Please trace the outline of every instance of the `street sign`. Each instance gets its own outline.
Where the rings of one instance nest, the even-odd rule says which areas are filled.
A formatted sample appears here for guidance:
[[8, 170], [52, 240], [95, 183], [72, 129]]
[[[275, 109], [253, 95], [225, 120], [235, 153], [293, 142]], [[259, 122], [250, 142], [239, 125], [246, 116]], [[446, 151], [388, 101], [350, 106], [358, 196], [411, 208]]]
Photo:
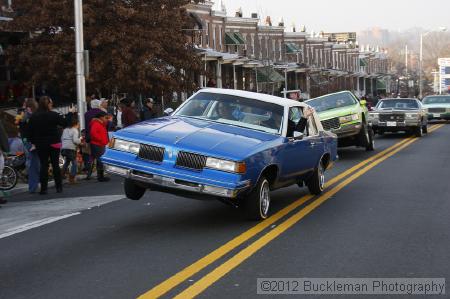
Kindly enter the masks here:
[[440, 58], [438, 59], [439, 69], [439, 93], [448, 92], [450, 91], [450, 58]]

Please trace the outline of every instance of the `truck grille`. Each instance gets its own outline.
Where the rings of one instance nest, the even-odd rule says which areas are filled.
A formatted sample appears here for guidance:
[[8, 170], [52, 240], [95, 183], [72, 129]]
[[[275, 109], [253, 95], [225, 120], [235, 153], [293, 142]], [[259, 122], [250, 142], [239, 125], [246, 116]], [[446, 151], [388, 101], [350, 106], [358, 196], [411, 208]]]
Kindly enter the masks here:
[[176, 164], [177, 166], [182, 167], [188, 168], [196, 170], [203, 170], [206, 164], [206, 161], [207, 157], [202, 155], [191, 153], [180, 151], [178, 154]]
[[379, 117], [379, 121], [383, 122], [390, 121], [403, 122], [405, 119], [405, 114], [380, 114]]
[[163, 161], [164, 153], [165, 149], [163, 148], [150, 145], [141, 144], [138, 156], [141, 159], [150, 161], [155, 162], [161, 162]]
[[445, 113], [446, 111], [446, 109], [444, 108], [430, 108], [429, 107], [428, 112], [433, 113]]
[[339, 118], [334, 118], [330, 119], [322, 121], [321, 122], [324, 129], [324, 130], [328, 131], [341, 128], [340, 127], [340, 123]]

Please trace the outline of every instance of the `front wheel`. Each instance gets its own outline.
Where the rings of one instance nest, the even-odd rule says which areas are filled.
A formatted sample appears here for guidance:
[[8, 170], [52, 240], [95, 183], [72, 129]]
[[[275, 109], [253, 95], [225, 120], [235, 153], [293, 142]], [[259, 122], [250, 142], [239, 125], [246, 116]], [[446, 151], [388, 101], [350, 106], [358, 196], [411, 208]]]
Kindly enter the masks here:
[[146, 188], [140, 186], [136, 184], [133, 180], [129, 179], [125, 179], [124, 185], [124, 189], [126, 197], [132, 200], [139, 200], [142, 198], [146, 191]]
[[418, 137], [422, 137], [423, 135], [423, 127], [420, 125], [414, 129], [415, 136]]
[[16, 171], [16, 170], [9, 166], [4, 166], [3, 172], [1, 173], [0, 182], [0, 190], [3, 191], [8, 191], [14, 188], [16, 185], [18, 181], [18, 175]]
[[254, 189], [244, 200], [243, 207], [247, 216], [248, 220], [263, 220], [267, 218], [269, 213], [270, 201], [270, 184], [268, 180], [263, 176], [262, 176], [258, 182]]
[[311, 194], [315, 195], [319, 195], [323, 192], [325, 184], [325, 168], [322, 161], [321, 160], [319, 164], [317, 167], [314, 171], [313, 175], [312, 176], [307, 183], [308, 188]]

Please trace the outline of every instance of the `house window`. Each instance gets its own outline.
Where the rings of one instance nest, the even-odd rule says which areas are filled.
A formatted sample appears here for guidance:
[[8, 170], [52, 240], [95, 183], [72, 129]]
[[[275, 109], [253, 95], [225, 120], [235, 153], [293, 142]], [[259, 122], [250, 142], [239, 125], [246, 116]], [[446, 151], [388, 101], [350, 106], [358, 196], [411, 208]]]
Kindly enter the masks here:
[[212, 43], [212, 47], [215, 51], [216, 49], [216, 29], [214, 25], [212, 27], [213, 34], [212, 36], [213, 38]]
[[251, 39], [252, 55], [255, 55], [255, 39], [254, 34], [251, 34]]
[[276, 61], [276, 41], [274, 40], [272, 40], [272, 49], [273, 53], [272, 51], [273, 56], [273, 60]]
[[279, 40], [279, 59], [281, 62], [283, 58], [282, 55], [283, 51], [282, 50], [282, 42], [283, 41]]

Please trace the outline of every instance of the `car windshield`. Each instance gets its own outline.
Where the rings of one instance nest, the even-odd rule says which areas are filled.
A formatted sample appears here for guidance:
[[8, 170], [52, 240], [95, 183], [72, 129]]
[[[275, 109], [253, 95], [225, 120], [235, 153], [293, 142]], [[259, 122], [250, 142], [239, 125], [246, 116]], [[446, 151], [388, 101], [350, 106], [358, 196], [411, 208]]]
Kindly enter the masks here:
[[252, 99], [220, 94], [201, 92], [196, 95], [192, 98], [175, 113], [175, 115], [203, 119], [252, 129], [274, 134], [281, 134], [284, 111], [284, 107], [280, 105]]
[[450, 104], [450, 96], [443, 96], [435, 97], [432, 96], [424, 98], [423, 103], [424, 104]]
[[313, 99], [306, 103], [311, 106], [318, 112], [320, 112], [334, 109], [349, 106], [356, 105], [356, 100], [351, 94], [347, 93], [339, 93], [337, 94], [332, 94]]
[[401, 109], [399, 110], [417, 109], [419, 108], [418, 104], [416, 100], [402, 99], [394, 100], [381, 100], [377, 107], [379, 109]]

